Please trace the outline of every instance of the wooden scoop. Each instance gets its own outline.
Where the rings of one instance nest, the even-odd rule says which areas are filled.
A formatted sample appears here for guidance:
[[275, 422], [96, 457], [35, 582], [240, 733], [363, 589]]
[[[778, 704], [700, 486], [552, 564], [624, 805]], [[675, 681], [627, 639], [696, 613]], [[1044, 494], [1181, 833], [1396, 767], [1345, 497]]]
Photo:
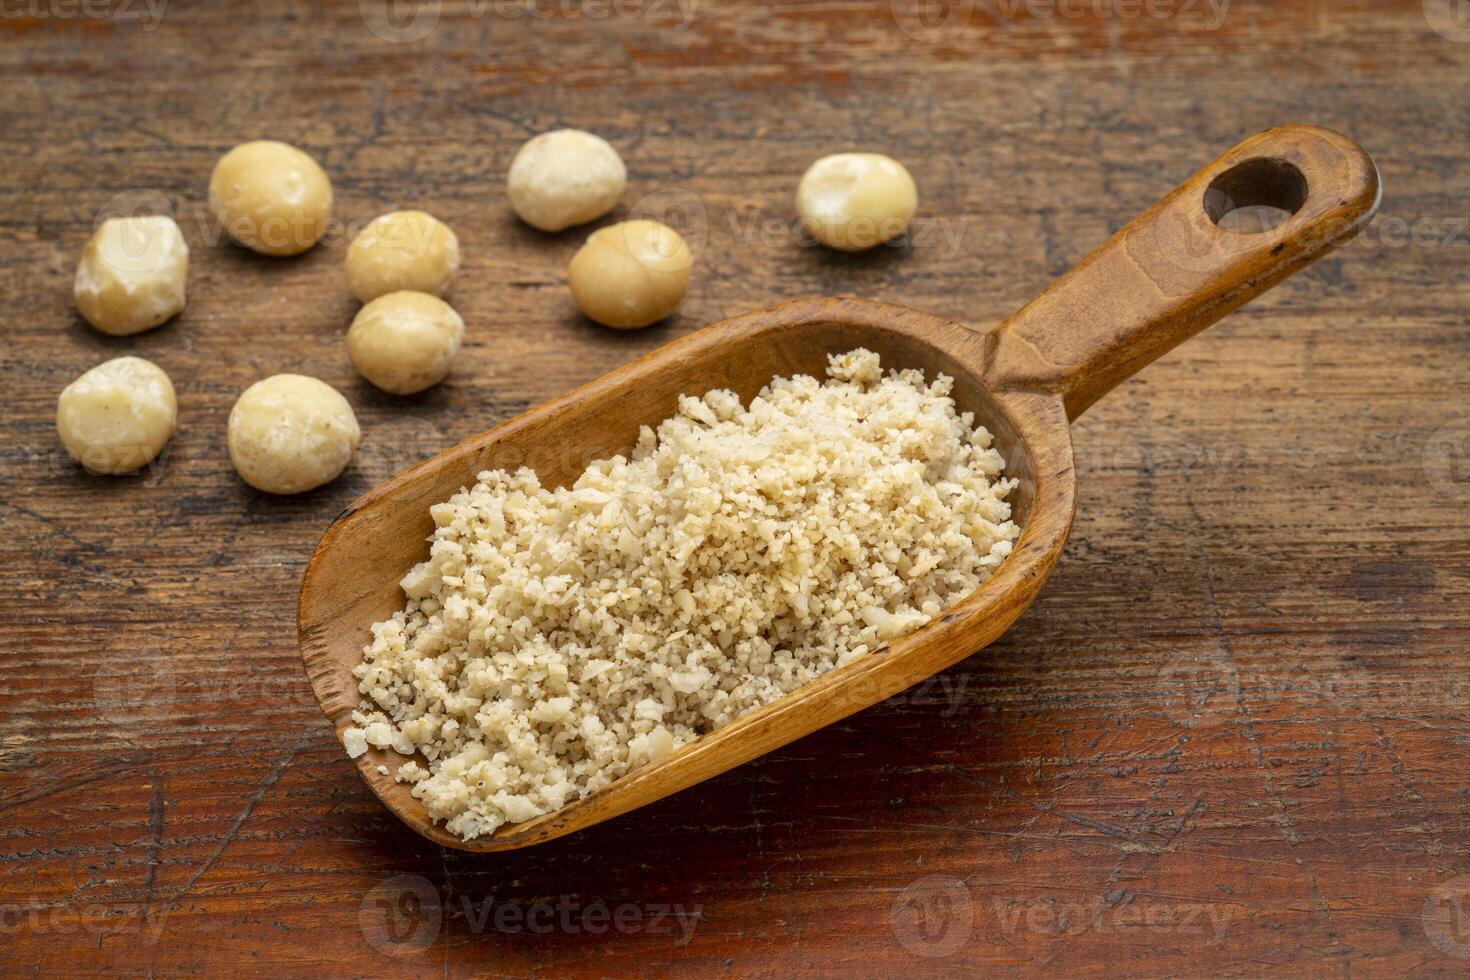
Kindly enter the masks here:
[[[1002, 634], [1034, 599], [1062, 551], [1074, 515], [1075, 487], [1069, 421], [1141, 367], [1351, 237], [1370, 221], [1381, 194], [1375, 164], [1355, 142], [1325, 129], [1288, 125], [1248, 139], [1187, 180], [1003, 323], [984, 332], [904, 307], [848, 298], [802, 300], [733, 318], [682, 338], [622, 368], [441, 453], [360, 497], [327, 529], [306, 570], [299, 603], [299, 639], [309, 681], [340, 738], [360, 700], [353, 674], [372, 625], [404, 606], [398, 579], [427, 555], [431, 505], [446, 500], [483, 470], [532, 466], [545, 486], [567, 485], [593, 460], [630, 451], [641, 425], [653, 425], [675, 413], [677, 396], [728, 387], [747, 400], [777, 375], [824, 375], [827, 355], [861, 346], [881, 354], [883, 365], [951, 375], [957, 404], [989, 429], [1019, 486], [1010, 497], [1022, 535], [991, 581], [927, 625], [552, 813], [465, 842], [432, 823], [407, 786], [376, 770], [383, 763], [393, 772], [403, 757], [376, 749], [356, 759], [357, 768], [379, 798], [410, 827], [435, 843], [472, 851], [495, 851], [549, 840], [637, 808], [730, 769], [895, 694], [986, 646]], [[1269, 230], [1242, 231], [1241, 215], [1266, 207], [1290, 216]]]

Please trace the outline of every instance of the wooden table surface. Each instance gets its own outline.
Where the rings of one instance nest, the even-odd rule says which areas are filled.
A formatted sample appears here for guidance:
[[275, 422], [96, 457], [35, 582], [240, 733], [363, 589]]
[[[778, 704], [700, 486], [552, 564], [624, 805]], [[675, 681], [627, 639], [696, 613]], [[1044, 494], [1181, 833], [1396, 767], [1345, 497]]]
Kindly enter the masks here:
[[[1470, 332], [1469, 30], [1442, 1], [978, 0], [920, 13], [905, 0], [762, 4], [685, 0], [509, 0], [405, 6], [389, 19], [376, 4], [18, 0], [0, 7], [0, 274], [6, 335], [0, 365], [0, 973], [474, 974], [951, 975], [963, 972], [1396, 976], [1470, 971]], [[435, 848], [400, 826], [365, 789], [311, 698], [295, 644], [295, 595], [306, 558], [333, 515], [389, 474], [703, 324], [792, 297], [844, 293], [897, 301], [982, 326], [1000, 320], [1171, 186], [1247, 134], [1293, 120], [1348, 132], [1380, 161], [1386, 195], [1366, 235], [1147, 369], [1075, 425], [1080, 503], [1071, 544], [1043, 596], [1004, 640], [919, 689], [638, 814], [523, 852], [478, 857]], [[671, 322], [638, 333], [607, 332], [574, 314], [563, 272], [586, 229], [546, 237], [514, 221], [501, 188], [510, 157], [529, 134], [564, 125], [594, 129], [618, 146], [631, 171], [620, 214], [664, 215], [688, 231], [699, 260], [689, 297]], [[457, 229], [465, 260], [451, 297], [469, 327], [452, 379], [418, 398], [385, 397], [353, 375], [342, 339], [355, 308], [342, 271], [345, 238], [371, 216], [400, 205], [432, 210]], [[224, 419], [242, 387], [279, 370], [317, 375], [347, 393], [365, 429], [358, 461], [336, 484], [296, 499], [272, 499], [242, 485], [224, 453]], [[161, 330], [116, 340], [87, 328], [70, 303], [75, 261], [99, 214], [171, 201], [192, 249], [188, 310]], [[295, 260], [264, 259], [224, 243], [203, 212], [209, 168], [231, 144], [262, 136], [298, 143], [321, 159], [336, 185], [338, 225], [323, 245]], [[177, 385], [181, 424], [162, 463], [132, 479], [84, 476], [61, 452], [53, 429], [56, 395], [78, 372], [122, 353], [156, 360]], [[793, 186], [811, 159], [844, 148], [880, 149], [908, 163], [922, 192], [912, 243], [852, 257], [807, 247], [793, 230]]]

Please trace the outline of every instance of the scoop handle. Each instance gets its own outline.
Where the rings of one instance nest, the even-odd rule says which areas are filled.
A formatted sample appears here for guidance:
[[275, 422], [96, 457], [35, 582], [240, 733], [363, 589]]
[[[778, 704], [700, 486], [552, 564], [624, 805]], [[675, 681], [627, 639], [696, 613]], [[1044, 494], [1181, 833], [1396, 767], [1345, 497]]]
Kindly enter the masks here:
[[[1125, 227], [986, 336], [986, 380], [992, 389], [1046, 390], [1062, 396], [1069, 419], [1075, 419], [1105, 393], [1172, 348], [1358, 233], [1372, 218], [1380, 199], [1379, 174], [1370, 156], [1352, 139], [1322, 128], [1294, 125], [1271, 129], [1247, 139], [1195, 174]], [[1268, 231], [1250, 231], [1227, 216], [1230, 212], [1264, 205], [1293, 213]], [[1252, 212], [1241, 210], [1235, 217], [1243, 222]]]

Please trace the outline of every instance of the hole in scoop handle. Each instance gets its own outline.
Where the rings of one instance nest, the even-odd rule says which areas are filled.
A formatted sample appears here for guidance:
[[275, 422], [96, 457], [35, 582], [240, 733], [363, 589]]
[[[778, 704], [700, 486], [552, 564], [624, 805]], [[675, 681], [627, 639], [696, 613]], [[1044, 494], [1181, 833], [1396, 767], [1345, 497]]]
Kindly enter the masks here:
[[[1097, 399], [1156, 358], [1359, 232], [1371, 219], [1380, 198], [1379, 176], [1372, 160], [1357, 143], [1335, 132], [1310, 126], [1284, 126], [1253, 136], [1205, 167], [1116, 234], [1036, 298], [987, 335], [987, 381], [993, 389], [1047, 390], [1062, 395], [1069, 419], [1075, 419]], [[1215, 223], [1233, 210], [1260, 209], [1289, 216], [1267, 230], [1243, 231]]]

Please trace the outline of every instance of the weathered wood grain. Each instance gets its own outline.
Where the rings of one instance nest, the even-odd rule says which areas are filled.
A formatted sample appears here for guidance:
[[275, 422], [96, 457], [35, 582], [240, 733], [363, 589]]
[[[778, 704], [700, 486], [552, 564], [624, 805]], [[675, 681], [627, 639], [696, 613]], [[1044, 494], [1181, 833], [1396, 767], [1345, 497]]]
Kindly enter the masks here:
[[[1470, 289], [1468, 45], [1435, 32], [1421, 2], [1232, 2], [1217, 31], [1176, 17], [1070, 16], [976, 0], [964, 30], [916, 26], [903, 2], [699, 3], [686, 29], [669, 3], [643, 16], [592, 17], [607, 5], [540, 3], [544, 17], [503, 17], [513, 7], [445, 3], [436, 29], [415, 43], [389, 44], [367, 31], [356, 4], [168, 4], [160, 22], [61, 14], [81, 7], [54, 0], [0, 16], [0, 279], [7, 339], [0, 362], [0, 966], [7, 974], [130, 971], [389, 974], [830, 973], [1457, 974], [1467, 969], [1470, 813], [1465, 761], [1470, 679]], [[1359, 139], [1381, 164], [1385, 198], [1366, 235], [1144, 371], [1077, 422], [1078, 515], [1066, 554], [1039, 600], [1003, 640], [924, 687], [635, 815], [522, 853], [470, 857], [428, 846], [380, 808], [342, 756], [308, 691], [294, 644], [294, 597], [306, 555], [343, 504], [387, 475], [702, 324], [797, 296], [852, 292], [983, 325], [1012, 312], [1160, 193], [1244, 135], [1290, 120], [1330, 126]], [[331, 172], [346, 225], [410, 202], [450, 221], [466, 250], [452, 299], [469, 324], [463, 359], [448, 383], [416, 399], [391, 399], [353, 378], [341, 341], [352, 311], [339, 240], [294, 261], [268, 261], [215, 242], [201, 212], [209, 166], [233, 142], [266, 134], [307, 146]], [[561, 278], [581, 232], [545, 237], [516, 225], [504, 205], [500, 176], [525, 135], [557, 124], [596, 128], [623, 151], [631, 172], [623, 213], [691, 209], [699, 275], [672, 323], [625, 335], [578, 320]], [[173, 199], [193, 251], [189, 308], [176, 323], [128, 341], [100, 337], [73, 314], [70, 275], [96, 214], [117, 194], [152, 190]], [[250, 492], [230, 472], [221, 434], [233, 396], [251, 380], [287, 368], [317, 375], [345, 390], [365, 425], [362, 458], [338, 483], [297, 500]], [[162, 465], [127, 481], [85, 477], [64, 461], [54, 437], [54, 397], [83, 368], [126, 351], [158, 361], [175, 379], [182, 423]], [[791, 197], [800, 170], [821, 152], [881, 148], [908, 163], [921, 187], [921, 240], [865, 257], [834, 256], [796, 242]], [[700, 909], [690, 941], [671, 912]]]

